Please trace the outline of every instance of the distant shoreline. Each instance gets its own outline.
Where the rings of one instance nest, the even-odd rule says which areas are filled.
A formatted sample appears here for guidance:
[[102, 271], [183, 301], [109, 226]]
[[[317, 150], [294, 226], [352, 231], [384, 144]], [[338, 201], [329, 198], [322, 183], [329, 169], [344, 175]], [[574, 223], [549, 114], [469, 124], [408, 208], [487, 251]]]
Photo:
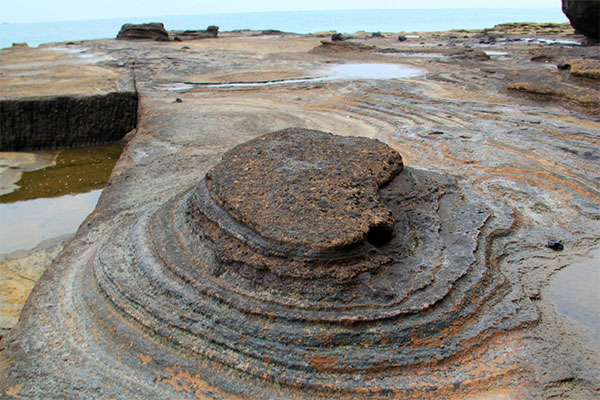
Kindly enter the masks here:
[[242, 13], [172, 16], [163, 16], [51, 22], [27, 23], [4, 23], [0, 25], [0, 48], [8, 47], [15, 43], [27, 43], [32, 47], [45, 43], [114, 38], [123, 23], [163, 22], [167, 30], [205, 29], [207, 25], [218, 25], [223, 32], [242, 29], [257, 30], [271, 29], [302, 34], [333, 30], [350, 33], [359, 31], [380, 32], [432, 32], [459, 29], [480, 29], [489, 28], [500, 23], [513, 22], [559, 23], [568, 22], [560, 8], [523, 9], [500, 8], [488, 9], [404, 9], [382, 10], [347, 10], [284, 12]]

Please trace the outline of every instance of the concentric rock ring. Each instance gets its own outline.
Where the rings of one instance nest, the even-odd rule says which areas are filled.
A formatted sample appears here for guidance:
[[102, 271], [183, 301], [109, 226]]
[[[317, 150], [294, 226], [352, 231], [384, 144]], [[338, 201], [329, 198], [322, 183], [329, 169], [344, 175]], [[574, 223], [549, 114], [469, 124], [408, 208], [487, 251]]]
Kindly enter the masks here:
[[[247, 394], [263, 381], [309, 389], [385, 393], [409, 389], [406, 373], [420, 366], [460, 355], [502, 330], [514, 328], [533, 318], [530, 310], [521, 308], [511, 287], [498, 268], [493, 247], [494, 237], [508, 233], [513, 220], [496, 218], [486, 205], [468, 200], [453, 178], [403, 167], [400, 155], [388, 147], [371, 139], [340, 137], [311, 130], [295, 129], [271, 133], [231, 150], [198, 186], [165, 202], [159, 209], [121, 227], [98, 250], [92, 266], [100, 289], [120, 312], [188, 354], [196, 354], [233, 369], [241, 381], [232, 386]], [[380, 239], [369, 237], [375, 231]]]

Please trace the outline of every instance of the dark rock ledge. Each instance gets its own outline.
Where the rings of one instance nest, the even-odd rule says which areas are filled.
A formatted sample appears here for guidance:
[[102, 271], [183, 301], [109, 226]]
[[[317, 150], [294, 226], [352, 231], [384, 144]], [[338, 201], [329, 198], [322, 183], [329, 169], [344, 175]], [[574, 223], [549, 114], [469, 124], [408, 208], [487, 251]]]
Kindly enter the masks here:
[[64, 96], [37, 98], [11, 99], [0, 99], [0, 151], [13, 151], [62, 147], [73, 147], [105, 143], [118, 140], [136, 127], [138, 102], [137, 93], [130, 91], [122, 91], [88, 96]]

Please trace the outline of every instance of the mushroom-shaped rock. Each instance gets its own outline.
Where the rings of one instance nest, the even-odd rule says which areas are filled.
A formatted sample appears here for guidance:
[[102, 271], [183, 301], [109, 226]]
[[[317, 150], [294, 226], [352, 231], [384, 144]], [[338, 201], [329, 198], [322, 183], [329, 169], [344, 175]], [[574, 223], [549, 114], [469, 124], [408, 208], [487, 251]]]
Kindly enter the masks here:
[[353, 247], [368, 239], [375, 244], [383, 243], [392, 235], [394, 222], [390, 211], [381, 201], [378, 191], [402, 170], [402, 158], [397, 152], [381, 142], [365, 138], [344, 137], [307, 129], [288, 129], [266, 135], [241, 145], [224, 155], [222, 161], [206, 175], [206, 183], [215, 201], [236, 219], [252, 228], [268, 240], [292, 246], [320, 250]]

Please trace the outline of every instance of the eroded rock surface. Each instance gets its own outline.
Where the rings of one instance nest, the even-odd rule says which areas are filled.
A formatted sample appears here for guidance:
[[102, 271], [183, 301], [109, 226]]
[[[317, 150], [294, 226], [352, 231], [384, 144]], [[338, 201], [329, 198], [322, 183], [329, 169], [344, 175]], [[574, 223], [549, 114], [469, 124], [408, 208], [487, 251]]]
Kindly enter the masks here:
[[[222, 387], [248, 397], [260, 396], [257, 386], [268, 392], [262, 379], [307, 390], [335, 389], [358, 396], [365, 390], [375, 394], [408, 390], [416, 376], [414, 370], [432, 361], [461, 356], [466, 350], [485, 344], [494, 334], [536, 320], [536, 312], [528, 301], [519, 301], [519, 290], [512, 287], [498, 268], [493, 239], [510, 231], [513, 221], [509, 215], [496, 218], [485, 204], [469, 200], [454, 180], [437, 174], [411, 169], [401, 171], [401, 158], [394, 150], [372, 139], [343, 137], [305, 129], [291, 129], [262, 136], [230, 150], [195, 189], [173, 198], [138, 220], [125, 223], [103, 242], [90, 261], [98, 286], [114, 307], [181, 351], [200, 354], [232, 368], [237, 375]], [[377, 247], [367, 241], [370, 229], [383, 225], [391, 231]], [[457, 381], [439, 374], [440, 386], [453, 386]], [[462, 383], [475, 372], [461, 366]], [[97, 304], [93, 292], [86, 295], [86, 304]]]
[[121, 28], [117, 36], [117, 39], [124, 40], [142, 40], [165, 41], [169, 41], [169, 35], [162, 23], [146, 23], [144, 24], [124, 24]]

